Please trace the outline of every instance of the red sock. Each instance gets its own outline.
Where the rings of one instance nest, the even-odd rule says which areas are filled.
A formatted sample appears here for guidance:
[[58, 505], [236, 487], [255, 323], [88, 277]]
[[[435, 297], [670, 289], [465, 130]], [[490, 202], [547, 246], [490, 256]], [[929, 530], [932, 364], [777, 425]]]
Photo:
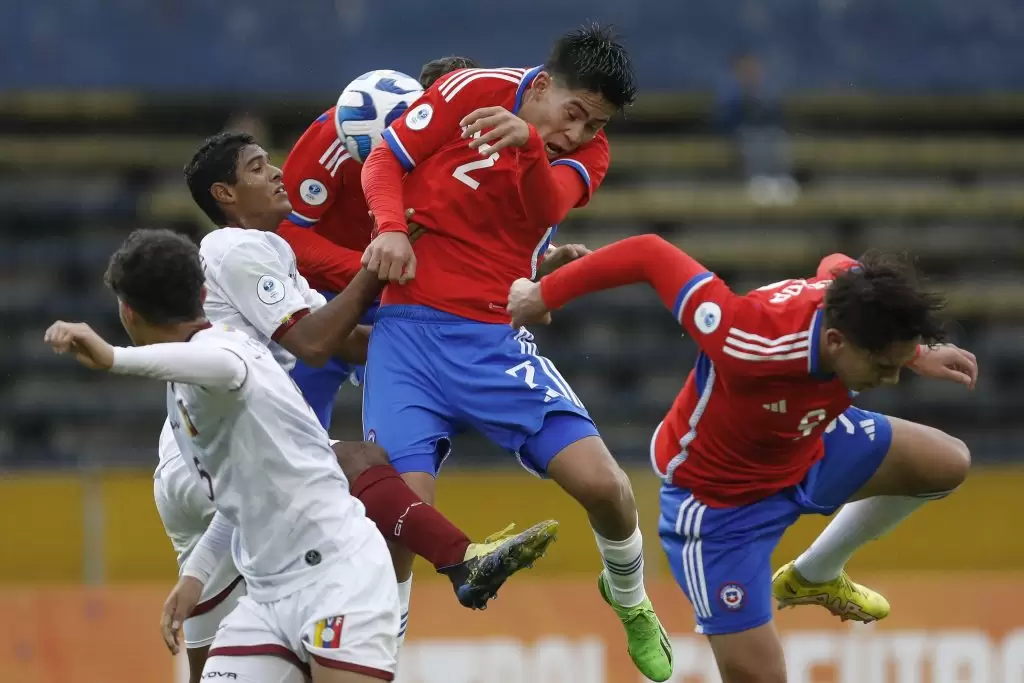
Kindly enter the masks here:
[[351, 491], [364, 505], [368, 517], [374, 521], [385, 538], [396, 543], [429, 561], [438, 570], [461, 563], [470, 544], [469, 538], [431, 505], [425, 503], [406, 483], [391, 465], [376, 465], [362, 472], [351, 485]]

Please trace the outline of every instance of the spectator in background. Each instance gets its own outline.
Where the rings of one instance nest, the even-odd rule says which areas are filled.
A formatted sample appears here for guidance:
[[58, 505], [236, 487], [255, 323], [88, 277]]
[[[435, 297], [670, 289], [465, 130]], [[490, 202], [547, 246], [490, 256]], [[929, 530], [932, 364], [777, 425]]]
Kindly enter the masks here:
[[732, 58], [731, 77], [718, 94], [715, 109], [716, 122], [720, 129], [734, 139], [743, 162], [751, 199], [760, 204], [787, 204], [795, 201], [799, 193], [799, 186], [792, 177], [788, 135], [785, 130], [781, 108], [777, 96], [768, 89], [764, 82], [762, 64], [755, 54], [743, 52]]

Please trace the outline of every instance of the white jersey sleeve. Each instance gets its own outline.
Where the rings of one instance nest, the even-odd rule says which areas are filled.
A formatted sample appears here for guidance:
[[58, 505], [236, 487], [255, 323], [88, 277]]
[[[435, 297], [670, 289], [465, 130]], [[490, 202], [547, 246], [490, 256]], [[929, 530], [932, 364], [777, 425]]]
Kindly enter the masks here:
[[310, 288], [305, 278], [298, 274], [296, 259], [290, 246], [276, 234], [263, 231], [221, 227], [203, 238], [200, 251], [204, 264], [208, 293], [205, 306], [208, 317], [215, 322], [221, 322], [250, 333], [265, 344], [277, 340], [303, 315], [324, 305], [324, 297]]
[[111, 371], [117, 374], [126, 374], [173, 382], [197, 385], [209, 390], [235, 391], [244, 384], [247, 374], [247, 366], [239, 354], [227, 348], [220, 348], [210, 345], [198, 345], [184, 342], [154, 344], [140, 347], [114, 347]]

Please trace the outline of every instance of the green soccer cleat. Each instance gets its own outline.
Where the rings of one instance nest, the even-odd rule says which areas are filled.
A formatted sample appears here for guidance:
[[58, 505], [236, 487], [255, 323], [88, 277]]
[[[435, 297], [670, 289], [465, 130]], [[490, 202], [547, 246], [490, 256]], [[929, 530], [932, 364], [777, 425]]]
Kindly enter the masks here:
[[441, 570], [451, 581], [459, 601], [463, 606], [473, 609], [484, 609], [488, 601], [495, 597], [499, 588], [514, 574], [521, 570], [530, 568], [536, 560], [542, 557], [556, 537], [559, 522], [548, 520], [537, 524], [520, 533], [514, 533], [514, 525], [510, 525], [503, 530], [486, 538], [482, 543], [469, 545], [465, 559], [461, 564]]
[[650, 680], [658, 682], [666, 681], [673, 675], [673, 651], [668, 635], [654, 611], [652, 603], [647, 597], [640, 604], [628, 608], [617, 605], [612, 598], [606, 575], [603, 571], [599, 576], [598, 587], [603, 599], [616, 613], [624, 626], [627, 637], [627, 649], [632, 660], [639, 671]]

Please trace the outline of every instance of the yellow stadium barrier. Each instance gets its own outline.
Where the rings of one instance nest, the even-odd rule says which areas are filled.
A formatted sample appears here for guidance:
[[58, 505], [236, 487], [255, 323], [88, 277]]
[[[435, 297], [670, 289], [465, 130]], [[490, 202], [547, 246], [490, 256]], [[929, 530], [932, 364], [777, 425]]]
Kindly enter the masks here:
[[[100, 473], [97, 486], [77, 475], [5, 475], [0, 481], [0, 538], [4, 538], [5, 550], [0, 556], [0, 583], [101, 581], [173, 581], [176, 569], [170, 543], [165, 537], [153, 501], [151, 475], [140, 473]], [[1024, 467], [979, 468], [959, 491], [945, 500], [929, 503], [882, 541], [866, 545], [856, 556], [850, 568], [857, 571], [934, 570], [1024, 570], [1024, 544], [1007, 540], [1006, 532], [1024, 489]], [[558, 541], [531, 573], [543, 577], [597, 572], [600, 566], [591, 531], [581, 508], [551, 482], [537, 480], [517, 472], [450, 472], [439, 479], [438, 506], [474, 538], [481, 538], [514, 521], [522, 527], [544, 518], [558, 518], [562, 523]], [[649, 575], [669, 576], [657, 537], [658, 482], [648, 470], [638, 469], [631, 472], [647, 549]], [[777, 564], [797, 556], [829, 520], [823, 516], [806, 516], [787, 533], [775, 555]], [[435, 573], [426, 564], [417, 567], [417, 579], [427, 579]], [[89, 576], [89, 557], [98, 568]]]

